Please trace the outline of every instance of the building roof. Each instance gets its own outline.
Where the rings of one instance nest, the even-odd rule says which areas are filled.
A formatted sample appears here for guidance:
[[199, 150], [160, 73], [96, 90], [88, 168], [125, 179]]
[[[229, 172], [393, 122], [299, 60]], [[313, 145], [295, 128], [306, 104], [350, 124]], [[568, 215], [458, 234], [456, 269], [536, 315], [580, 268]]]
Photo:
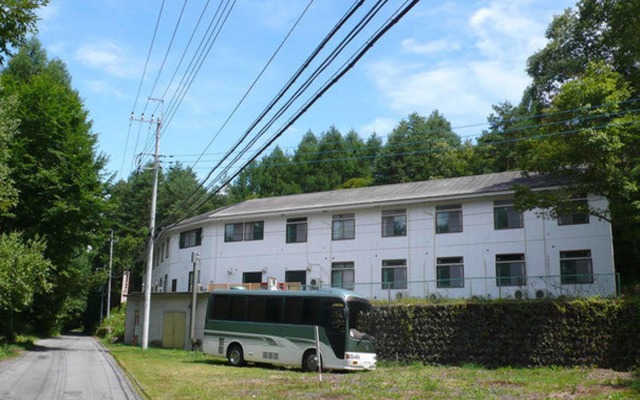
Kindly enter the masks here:
[[208, 220], [224, 220], [270, 214], [294, 214], [316, 210], [337, 209], [353, 209], [378, 205], [408, 204], [420, 201], [431, 202], [443, 201], [449, 199], [469, 198], [513, 192], [514, 185], [525, 185], [533, 189], [549, 188], [559, 186], [556, 182], [545, 176], [534, 174], [524, 175], [520, 170], [498, 173], [443, 179], [339, 190], [274, 197], [248, 200], [231, 206], [221, 208], [181, 222], [176, 227], [191, 225]]

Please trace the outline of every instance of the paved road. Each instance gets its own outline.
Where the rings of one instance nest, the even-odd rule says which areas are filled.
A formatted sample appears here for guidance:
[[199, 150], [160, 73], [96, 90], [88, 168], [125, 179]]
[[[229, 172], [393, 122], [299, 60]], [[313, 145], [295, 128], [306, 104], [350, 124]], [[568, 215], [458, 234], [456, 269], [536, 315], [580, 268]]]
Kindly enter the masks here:
[[5, 400], [36, 400], [65, 400], [88, 399], [139, 400], [140, 398], [125, 377], [116, 362], [103, 346], [92, 337], [67, 335], [38, 341], [34, 350], [27, 352], [19, 358], [0, 363], [0, 399]]

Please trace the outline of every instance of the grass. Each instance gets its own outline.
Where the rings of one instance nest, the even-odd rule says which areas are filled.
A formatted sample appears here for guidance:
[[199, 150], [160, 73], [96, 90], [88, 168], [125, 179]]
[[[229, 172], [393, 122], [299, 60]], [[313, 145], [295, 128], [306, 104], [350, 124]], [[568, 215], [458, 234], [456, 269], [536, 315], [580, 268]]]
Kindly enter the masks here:
[[29, 349], [33, 347], [34, 342], [37, 338], [29, 336], [17, 336], [15, 344], [10, 344], [0, 343], [0, 361], [15, 357], [22, 353], [24, 351]]
[[210, 357], [197, 352], [151, 348], [144, 351], [137, 347], [107, 344], [109, 349], [119, 362], [135, 379], [148, 397], [155, 399], [200, 399], [204, 398], [253, 399], [349, 399], [353, 398], [374, 399], [448, 399], [452, 398], [471, 399], [517, 398], [524, 399], [557, 398], [586, 399], [637, 399], [640, 395], [640, 375], [593, 368], [509, 368], [489, 369], [475, 365], [466, 365], [459, 367], [427, 366], [418, 363], [414, 364], [381, 363], [375, 371], [348, 373], [323, 373], [323, 381], [319, 382], [317, 374], [303, 373], [298, 369], [259, 365], [240, 368], [228, 367], [225, 360]]

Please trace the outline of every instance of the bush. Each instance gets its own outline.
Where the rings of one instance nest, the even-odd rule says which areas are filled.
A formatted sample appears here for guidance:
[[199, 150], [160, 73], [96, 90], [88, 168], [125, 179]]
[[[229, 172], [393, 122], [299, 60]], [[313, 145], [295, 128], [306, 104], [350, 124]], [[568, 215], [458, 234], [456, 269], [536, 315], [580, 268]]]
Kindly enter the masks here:
[[640, 298], [597, 299], [566, 301], [501, 301], [442, 304], [392, 304], [376, 306], [368, 317], [369, 331], [375, 332], [379, 360], [461, 365], [471, 363], [490, 367], [511, 366], [544, 366], [557, 365], [566, 366], [589, 365], [629, 370], [640, 366], [640, 350], [637, 345], [640, 341]]
[[126, 309], [125, 304], [111, 311], [109, 317], [105, 318], [96, 333], [96, 336], [109, 340], [112, 343], [123, 342], [125, 331]]

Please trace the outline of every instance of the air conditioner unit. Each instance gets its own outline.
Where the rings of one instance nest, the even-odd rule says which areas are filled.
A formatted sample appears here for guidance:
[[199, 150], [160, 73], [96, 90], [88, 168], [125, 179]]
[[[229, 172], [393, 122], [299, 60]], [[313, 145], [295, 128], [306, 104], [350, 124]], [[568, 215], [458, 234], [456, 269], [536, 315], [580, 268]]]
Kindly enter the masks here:
[[519, 300], [526, 298], [526, 295], [524, 291], [520, 290], [516, 290], [514, 293], [514, 297]]
[[551, 292], [546, 289], [537, 289], [535, 293], [536, 299], [541, 299], [553, 297]]
[[397, 292], [395, 295], [396, 300], [400, 300], [404, 298], [408, 298], [408, 292]]
[[158, 287], [157, 290], [157, 292], [163, 292], [163, 287]]
[[440, 293], [431, 293], [429, 296], [430, 299], [432, 300], [436, 300], [441, 298], [442, 297]]

